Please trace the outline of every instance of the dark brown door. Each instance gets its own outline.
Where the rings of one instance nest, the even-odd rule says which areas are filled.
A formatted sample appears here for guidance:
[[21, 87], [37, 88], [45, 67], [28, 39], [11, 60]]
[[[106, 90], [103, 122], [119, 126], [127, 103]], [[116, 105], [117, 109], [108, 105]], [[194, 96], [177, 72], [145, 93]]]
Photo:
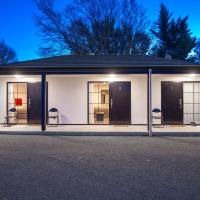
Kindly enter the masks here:
[[170, 124], [168, 125], [179, 124], [183, 124], [183, 83], [181, 82], [174, 82], [168, 81], [166, 82], [161, 82], [161, 107], [163, 116], [163, 120], [164, 124]]
[[114, 82], [109, 84], [109, 97], [110, 101], [109, 108], [110, 109], [109, 114], [110, 124], [115, 125], [119, 124], [120, 125], [124, 125], [131, 124], [131, 82]]
[[28, 118], [28, 124], [37, 124], [41, 123], [41, 83], [28, 83], [27, 97], [28, 103], [28, 114], [27, 112]]

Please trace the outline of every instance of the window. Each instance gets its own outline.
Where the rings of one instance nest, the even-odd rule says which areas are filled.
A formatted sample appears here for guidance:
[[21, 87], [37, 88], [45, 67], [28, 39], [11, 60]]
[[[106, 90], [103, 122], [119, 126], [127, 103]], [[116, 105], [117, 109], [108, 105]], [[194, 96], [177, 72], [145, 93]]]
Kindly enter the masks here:
[[8, 83], [7, 88], [8, 86], [8, 104], [7, 108], [8, 112], [11, 108], [16, 108], [17, 110], [17, 123], [21, 123], [22, 124], [27, 123], [27, 83]]
[[88, 96], [89, 104], [89, 124], [109, 124], [109, 83], [107, 82], [90, 82], [89, 84], [88, 82], [89, 88]]
[[188, 82], [184, 83], [184, 123], [186, 124], [190, 124], [188, 123], [194, 122], [198, 124], [200, 123], [200, 82]]

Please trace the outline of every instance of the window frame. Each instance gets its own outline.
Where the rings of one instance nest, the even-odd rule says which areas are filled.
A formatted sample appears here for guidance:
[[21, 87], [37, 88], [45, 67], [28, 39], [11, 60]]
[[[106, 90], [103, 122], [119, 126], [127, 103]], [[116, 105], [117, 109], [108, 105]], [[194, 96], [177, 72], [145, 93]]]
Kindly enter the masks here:
[[[94, 104], [93, 105], [97, 104], [99, 109], [99, 104], [102, 105], [108, 105], [108, 109], [109, 107], [109, 101], [108, 99], [108, 103], [100, 104], [99, 101], [99, 97], [98, 99], [98, 103], [94, 103], [90, 103], [90, 95], [91, 93], [95, 93], [99, 95], [100, 94], [99, 89], [99, 85], [98, 88], [98, 92], [90, 92], [90, 84], [94, 84], [97, 83], [95, 84], [107, 83], [108, 85], [108, 87], [109, 88], [109, 81], [88, 81], [87, 84], [87, 124], [90, 125], [108, 125], [111, 123], [108, 121], [108, 123], [90, 123], [90, 116], [93, 115], [95, 114], [94, 113], [90, 113], [90, 105]], [[109, 110], [107, 114], [108, 115], [107, 119], [108, 118], [109, 121], [109, 112]], [[108, 90], [108, 94], [109, 93], [109, 89]], [[94, 117], [96, 116], [92, 116]]]

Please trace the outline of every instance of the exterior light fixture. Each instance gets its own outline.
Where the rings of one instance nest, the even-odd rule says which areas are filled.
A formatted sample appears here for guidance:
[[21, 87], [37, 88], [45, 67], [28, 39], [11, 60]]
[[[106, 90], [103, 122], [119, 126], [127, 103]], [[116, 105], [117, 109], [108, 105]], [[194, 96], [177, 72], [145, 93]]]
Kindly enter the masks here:
[[110, 74], [109, 77], [111, 78], [115, 78], [117, 76], [114, 74]]
[[20, 75], [17, 74], [13, 76], [17, 79], [23, 78], [22, 77], [24, 76]]
[[189, 74], [188, 73], [188, 77], [193, 78], [195, 78], [197, 75], [193, 73]]
[[113, 82], [117, 80], [116, 75], [114, 74], [110, 74], [108, 78], [109, 83], [110, 82]]

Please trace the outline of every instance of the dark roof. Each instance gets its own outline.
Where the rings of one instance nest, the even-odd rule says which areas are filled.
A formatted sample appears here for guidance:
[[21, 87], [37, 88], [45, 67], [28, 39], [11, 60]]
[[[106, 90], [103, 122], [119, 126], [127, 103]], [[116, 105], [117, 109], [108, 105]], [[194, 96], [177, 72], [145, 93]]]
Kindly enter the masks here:
[[23, 67], [148, 67], [165, 66], [169, 67], [172, 66], [176, 67], [181, 66], [193, 66], [195, 65], [191, 63], [186, 61], [161, 58], [157, 57], [142, 55], [121, 55], [119, 56], [109, 55], [102, 56], [104, 55], [82, 55], [84, 56], [76, 55], [70, 55], [66, 56], [58, 56], [38, 59], [20, 62], [18, 62], [11, 64], [5, 65], [5, 67], [12, 67], [16, 66]]
[[185, 61], [169, 59], [160, 58], [151, 56], [143, 55], [121, 55], [117, 56], [111, 55], [82, 55], [84, 56], [76, 55], [69, 55], [67, 56], [58, 56], [46, 58], [37, 59], [28, 61], [18, 62], [6, 65], [0, 66], [0, 74], [22, 73], [31, 74], [39, 74], [43, 73], [56, 74], [64, 73], [79, 74], [84, 74], [91, 73], [95, 74], [116, 72], [117, 73], [146, 73], [149, 68], [153, 69], [154, 73], [168, 73], [173, 71], [173, 73], [179, 73], [180, 71], [193, 70], [200, 72], [200, 65], [196, 65]]

